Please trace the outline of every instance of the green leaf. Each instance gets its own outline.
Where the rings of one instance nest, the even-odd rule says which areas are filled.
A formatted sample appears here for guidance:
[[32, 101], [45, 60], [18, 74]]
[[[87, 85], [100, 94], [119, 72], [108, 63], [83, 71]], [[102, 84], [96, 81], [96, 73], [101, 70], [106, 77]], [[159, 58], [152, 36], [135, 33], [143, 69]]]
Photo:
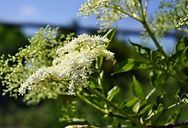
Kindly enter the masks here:
[[133, 45], [137, 52], [144, 56], [148, 58], [149, 57], [151, 56], [152, 50], [148, 48], [141, 45], [135, 43], [130, 40], [128, 41]]
[[141, 111], [140, 109], [139, 115], [142, 115], [147, 113], [152, 109], [152, 105], [150, 104], [148, 105], [146, 105]]
[[168, 79], [168, 75], [160, 71], [154, 71], [150, 72], [150, 80], [151, 82], [154, 86], [159, 85], [161, 86], [165, 84], [166, 80]]
[[154, 52], [153, 50], [151, 56], [152, 60], [153, 64], [154, 63], [156, 67], [161, 67], [165, 68], [165, 67], [167, 63], [165, 58], [161, 53], [159, 50], [155, 50]]
[[140, 60], [136, 60], [132, 58], [129, 59], [124, 61], [116, 65], [113, 75], [114, 74], [130, 71], [133, 70], [141, 69], [143, 70], [148, 69], [152, 69], [152, 66], [146, 61]]
[[140, 99], [138, 97], [134, 97], [130, 99], [123, 102], [120, 106], [120, 108], [125, 109], [123, 108], [129, 107], [127, 108], [131, 107], [136, 104], [136, 102]]
[[100, 89], [98, 85], [97, 87], [98, 83], [99, 82], [95, 79], [97, 78], [92, 77], [90, 77], [90, 85], [89, 83], [90, 88], [95, 89]]
[[186, 47], [186, 41], [183, 39], [181, 39], [178, 43], [177, 41], [176, 48], [176, 52], [181, 51], [183, 51]]
[[133, 76], [132, 88], [133, 92], [136, 97], [142, 97], [144, 95], [142, 87], [140, 83], [136, 78], [137, 77]]
[[107, 100], [112, 101], [113, 98], [119, 93], [120, 89], [118, 86], [114, 86], [109, 92], [108, 90], [107, 99]]
[[154, 105], [151, 109], [154, 109], [152, 113], [152, 111], [149, 111], [148, 116], [145, 120], [151, 120], [151, 118], [155, 118], [153, 117], [158, 118], [159, 117], [161, 112], [163, 112], [164, 108], [165, 107], [161, 104], [158, 104], [157, 108], [155, 109]]
[[132, 112], [138, 113], [139, 108], [140, 110], [141, 104], [141, 100], [138, 100], [135, 105], [134, 105], [132, 109], [134, 111]]
[[125, 72], [129, 71], [133, 69], [135, 62], [134, 64], [135, 60], [131, 58], [127, 60], [122, 62], [122, 63], [119, 64], [115, 71], [115, 73], [124, 72]]
[[159, 104], [157, 108], [157, 112], [160, 112], [164, 110], [164, 106], [161, 104]]
[[184, 67], [188, 67], [188, 58], [187, 53], [188, 49], [186, 48], [184, 52], [182, 53], [181, 62]]

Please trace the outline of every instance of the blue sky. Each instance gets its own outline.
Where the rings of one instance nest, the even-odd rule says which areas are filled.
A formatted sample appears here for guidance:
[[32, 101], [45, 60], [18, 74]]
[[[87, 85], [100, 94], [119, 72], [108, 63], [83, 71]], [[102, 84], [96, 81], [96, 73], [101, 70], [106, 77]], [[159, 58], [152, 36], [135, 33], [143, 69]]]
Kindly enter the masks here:
[[[86, 19], [82, 17], [78, 17], [77, 15], [79, 8], [85, 1], [85, 0], [34, 0], [0, 0], [0, 20], [2, 21], [17, 22], [29, 22], [40, 23], [57, 24], [61, 24], [66, 25], [71, 24], [72, 21], [75, 20], [79, 21], [81, 25], [86, 26], [96, 26], [96, 21], [94, 17], [89, 17], [91, 18]], [[118, 26], [123, 27], [130, 29], [136, 29], [140, 26], [138, 23], [134, 22], [130, 19], [129, 18], [126, 22], [121, 20]], [[155, 11], [158, 5], [158, 4], [157, 0], [155, 1], [151, 1], [149, 11], [150, 13]], [[132, 25], [129, 24], [134, 24]]]
[[76, 13], [78, 12], [79, 6], [85, 1], [83, 0], [37, 0], [0, 0], [0, 20], [15, 22], [35, 22], [46, 23], [63, 24], [67, 24], [71, 22], [72, 20], [76, 19]]
[[[75, 20], [79, 22], [81, 26], [97, 27], [96, 24], [96, 20], [94, 16], [92, 16], [86, 19], [82, 17], [78, 17], [77, 14], [80, 7], [85, 1], [86, 0], [0, 0], [0, 21], [14, 22], [19, 23], [25, 22], [34, 23], [39, 23], [63, 25], [69, 25]], [[117, 23], [116, 26], [122, 29], [140, 29], [142, 28], [141, 24], [130, 18], [127, 18], [127, 20], [122, 20]], [[159, 3], [160, 0], [150, 0], [149, 7], [148, 11], [150, 15], [155, 13], [154, 12], [157, 10]], [[28, 34], [32, 34], [36, 30], [25, 28], [22, 30]], [[168, 48], [170, 47], [168, 45], [164, 45], [165, 49], [172, 52], [172, 48]], [[127, 37], [130, 38], [134, 41], [138, 41], [140, 39], [133, 37]], [[168, 41], [173, 41], [171, 40], [167, 39], [169, 40]]]

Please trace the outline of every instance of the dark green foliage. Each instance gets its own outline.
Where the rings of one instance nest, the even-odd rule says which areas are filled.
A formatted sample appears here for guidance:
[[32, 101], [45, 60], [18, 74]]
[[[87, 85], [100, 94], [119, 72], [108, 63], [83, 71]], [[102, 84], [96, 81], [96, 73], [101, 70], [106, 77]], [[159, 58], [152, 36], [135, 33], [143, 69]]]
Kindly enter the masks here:
[[5, 54], [15, 54], [18, 50], [22, 46], [27, 44], [27, 40], [23, 33], [21, 32], [19, 27], [7, 26], [0, 25], [0, 40], [1, 38], [0, 47], [0, 55]]

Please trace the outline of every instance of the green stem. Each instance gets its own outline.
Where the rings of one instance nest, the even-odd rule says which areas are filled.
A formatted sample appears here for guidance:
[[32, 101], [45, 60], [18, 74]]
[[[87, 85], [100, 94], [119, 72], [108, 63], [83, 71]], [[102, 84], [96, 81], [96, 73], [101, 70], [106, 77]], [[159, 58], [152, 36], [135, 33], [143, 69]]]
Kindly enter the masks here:
[[154, 64], [156, 67], [154, 68], [156, 69], [163, 72], [169, 76], [173, 77], [175, 79], [179, 82], [183, 84], [186, 82], [181, 78], [180, 79], [179, 75], [175, 75], [167, 70], [163, 69], [164, 68], [157, 67], [157, 66], [158, 65]]
[[[106, 99], [105, 97], [96, 91], [90, 88], [88, 88], [90, 92], [94, 94], [100, 98], [104, 101], [110, 106], [118, 110], [119, 112], [119, 108]], [[121, 113], [122, 113], [122, 112], [121, 111]]]
[[[147, 22], [146, 17], [147, 16], [146, 13], [148, 12], [145, 12], [143, 7], [141, 2], [141, 7], [142, 17], [142, 21], [141, 22], [144, 27], [153, 41], [158, 49], [163, 55], [165, 58], [168, 58], [168, 56], [162, 48], [159, 42], [155, 36], [155, 35], [150, 28]], [[146, 2], [148, 2], [147, 0]]]
[[182, 103], [183, 105], [183, 101], [179, 101], [181, 102], [178, 102], [167, 107], [167, 111], [168, 110], [181, 105]]
[[137, 21], [141, 22], [141, 19], [138, 17], [132, 15], [125, 11], [120, 7], [118, 7], [115, 5], [114, 4], [113, 8], [121, 12], [122, 13], [123, 13], [128, 16], [132, 18], [137, 20]]
[[106, 97], [105, 89], [104, 88], [103, 83], [104, 71], [101, 71], [99, 75], [98, 82], [98, 83], [101, 88], [103, 95]]
[[138, 17], [136, 17], [123, 10], [123, 9], [114, 5], [114, 9], [115, 9], [129, 16], [134, 19], [135, 19], [141, 23], [142, 23], [142, 24], [146, 30], [153, 41], [158, 49], [162, 54], [165, 58], [168, 58], [168, 56], [165, 52], [160, 45], [160, 44], [156, 38], [154, 34], [150, 28], [146, 20], [146, 11], [145, 13], [142, 5], [142, 2], [141, 4], [140, 2], [141, 6], [142, 19], [141, 19]]
[[[140, 21], [146, 30], [153, 41], [158, 49], [162, 54], [165, 58], [168, 58], [168, 56], [162, 48], [159, 42], [155, 36], [155, 35], [150, 28], [147, 22], [146, 17], [147, 17], [146, 13], [147, 13], [144, 9], [142, 5], [142, 4], [141, 0], [140, 3], [141, 7], [140, 5], [142, 16], [142, 20]], [[147, 2], [149, 1], [146, 1], [147, 5], [148, 3]]]
[[144, 14], [146, 17], [147, 13], [149, 0], [146, 0], [145, 3], [145, 8], [142, 10], [144, 10]]
[[156, 88], [153, 88], [148, 94], [148, 96], [147, 94], [145, 98], [147, 101], [156, 90]]
[[143, 7], [142, 2], [143, 1], [139, 0], [140, 5], [141, 15], [141, 16], [143, 20], [146, 16], [146, 14]]
[[91, 106], [105, 114], [107, 114], [107, 112], [102, 108], [98, 106], [83, 96], [78, 93], [77, 92], [77, 96], [82, 100]]
[[130, 115], [126, 115], [126, 113], [125, 113], [115, 105], [111, 102], [109, 101], [102, 95], [96, 91], [90, 88], [88, 88], [90, 92], [94, 94], [104, 101], [104, 102], [113, 108], [119, 113], [120, 113], [122, 114], [117, 114], [117, 115], [126, 119], [128, 119], [135, 123], [137, 126], [144, 127], [143, 124], [140, 123], [138, 119], [138, 117], [137, 119], [134, 115], [134, 117]]
[[158, 49], [162, 54], [165, 58], [168, 58], [168, 56], [162, 48], [160, 44], [156, 38], [154, 34], [151, 30], [148, 24], [147, 23], [146, 19], [144, 18], [142, 22], [141, 22], [146, 30], [153, 41]]
[[158, 125], [154, 126], [147, 126], [147, 128], [174, 128], [184, 126], [185, 127], [186, 126], [187, 128], [188, 124], [188, 120], [183, 120], [185, 121], [175, 122], [177, 123], [172, 123], [165, 125], [160, 125], [156, 126]]
[[85, 97], [78, 93], [77, 92], [77, 96], [83, 101], [94, 108], [107, 115], [119, 118], [123, 119], [127, 119], [128, 118], [120, 114], [106, 111], [106, 110], [95, 104], [91, 101], [89, 100]]
[[153, 117], [157, 114], [159, 114], [159, 115], [155, 121], [154, 124], [155, 125], [164, 113], [165, 113], [169, 110], [174, 108], [183, 104], [183, 103], [184, 102], [180, 101], [167, 107], [159, 111], [149, 118], [147, 120], [151, 119]]

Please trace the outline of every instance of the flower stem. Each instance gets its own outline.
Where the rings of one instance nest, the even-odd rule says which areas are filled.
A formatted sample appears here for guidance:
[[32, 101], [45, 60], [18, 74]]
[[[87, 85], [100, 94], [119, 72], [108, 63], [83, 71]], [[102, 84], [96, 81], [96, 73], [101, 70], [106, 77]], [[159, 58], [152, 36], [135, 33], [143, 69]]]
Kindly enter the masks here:
[[129, 115], [128, 115], [124, 112], [111, 102], [109, 101], [102, 95], [96, 91], [90, 88], [88, 88], [90, 92], [94, 94], [101, 99], [107, 104], [110, 106], [119, 113], [121, 114], [117, 114], [113, 115], [115, 114], [111, 112], [108, 114], [111, 114], [116, 117], [121, 117], [122, 118], [131, 120], [133, 122], [138, 126], [140, 126], [140, 128], [144, 127], [143, 124], [140, 123], [137, 117]]
[[146, 17], [146, 10], [144, 10], [144, 9], [141, 2], [140, 1], [140, 6], [142, 17], [140, 18], [141, 17], [136, 17], [123, 10], [123, 9], [118, 7], [114, 5], [114, 9], [115, 9], [121, 12], [122, 13], [123, 13], [140, 22], [141, 24], [142, 22], [142, 24], [148, 33], [151, 38], [158, 49], [162, 54], [165, 58], [168, 58], [168, 56], [162, 48], [159, 42], [150, 28], [147, 22]]
[[107, 112], [103, 109], [92, 102], [83, 96], [78, 93], [77, 92], [77, 96], [82, 100], [91, 106], [100, 111], [103, 113], [107, 114]]
[[145, 19], [145, 17], [142, 22], [141, 22], [144, 27], [153, 41], [158, 49], [162, 54], [165, 58], [168, 58], [168, 56], [162, 48], [160, 44], [156, 38], [154, 34], [151, 30]]
[[77, 96], [83, 101], [94, 108], [98, 110], [107, 115], [119, 118], [124, 119], [128, 119], [126, 117], [120, 114], [106, 111], [106, 110], [95, 104], [91, 101], [89, 100], [85, 97], [78, 93], [77, 92]]
[[[150, 28], [147, 22], [146, 16], [147, 18], [147, 12], [146, 11], [147, 7], [145, 7], [145, 11], [142, 5], [142, 4], [141, 0], [140, 3], [141, 7], [140, 5], [141, 9], [140, 7], [142, 15], [142, 20], [139, 22], [141, 22], [143, 26], [146, 30], [150, 37], [153, 41], [157, 48], [165, 58], [168, 58], [168, 56], [161, 46], [159, 42], [155, 36], [155, 35]], [[147, 4], [148, 1], [146, 1], [146, 6], [148, 6], [148, 2]]]

